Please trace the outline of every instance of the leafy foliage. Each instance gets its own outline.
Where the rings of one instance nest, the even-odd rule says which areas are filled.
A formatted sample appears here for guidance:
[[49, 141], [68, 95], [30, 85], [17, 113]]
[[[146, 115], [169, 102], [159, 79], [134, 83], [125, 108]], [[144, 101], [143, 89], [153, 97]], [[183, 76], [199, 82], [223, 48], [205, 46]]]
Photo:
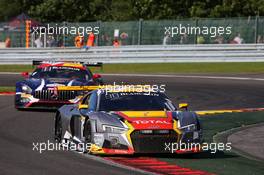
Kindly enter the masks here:
[[23, 12], [42, 22], [56, 22], [60, 21], [78, 22], [102, 20], [103, 21], [118, 21], [137, 20], [141, 18], [146, 20], [153, 19], [173, 19], [184, 18], [207, 17], [232, 17], [264, 15], [264, 0], [197, 0], [195, 1], [189, 0], [125, 0], [53, 0], [0, 0], [0, 21], [6, 21]]

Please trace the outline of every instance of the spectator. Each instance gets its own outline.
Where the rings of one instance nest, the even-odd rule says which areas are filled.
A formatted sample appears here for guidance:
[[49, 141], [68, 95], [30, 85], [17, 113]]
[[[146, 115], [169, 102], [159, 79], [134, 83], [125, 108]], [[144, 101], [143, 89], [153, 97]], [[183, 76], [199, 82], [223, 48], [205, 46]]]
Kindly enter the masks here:
[[47, 41], [48, 47], [55, 47], [56, 46], [56, 42], [53, 36], [49, 36]]
[[87, 42], [86, 46], [89, 47], [90, 47], [94, 46], [95, 36], [92, 32], [90, 32], [88, 38], [87, 37]]
[[197, 38], [197, 44], [204, 44], [205, 42], [205, 40], [203, 36], [201, 35], [200, 34]]
[[10, 37], [7, 37], [5, 41], [5, 46], [6, 48], [10, 48], [11, 46], [11, 41]]
[[56, 43], [56, 46], [59, 47], [64, 47], [63, 40], [61, 37]]
[[124, 32], [120, 34], [121, 42], [122, 40], [122, 45], [128, 45], [128, 34]]
[[82, 36], [78, 33], [78, 34], [75, 38], [75, 46], [79, 48], [83, 47], [84, 45], [84, 37]]
[[39, 48], [43, 47], [43, 44], [41, 36], [39, 36], [34, 42], [37, 48]]
[[103, 34], [101, 37], [101, 45], [107, 46], [111, 46], [112, 44], [112, 42], [110, 38], [107, 34]]
[[240, 34], [239, 32], [233, 40], [232, 44], [240, 44], [244, 43], [243, 37], [242, 39]]
[[257, 43], [264, 43], [264, 39], [263, 36], [259, 35], [258, 34]]
[[224, 39], [223, 36], [217, 36], [215, 40], [214, 39], [214, 44], [223, 44], [224, 43]]
[[168, 33], [164, 36], [163, 41], [163, 45], [167, 45], [170, 44], [171, 40], [170, 35]]
[[180, 40], [180, 44], [188, 44], [188, 40], [187, 35], [185, 32], [182, 36], [181, 34]]
[[121, 45], [118, 39], [119, 38], [115, 38], [113, 42], [113, 46], [115, 47], [119, 47]]

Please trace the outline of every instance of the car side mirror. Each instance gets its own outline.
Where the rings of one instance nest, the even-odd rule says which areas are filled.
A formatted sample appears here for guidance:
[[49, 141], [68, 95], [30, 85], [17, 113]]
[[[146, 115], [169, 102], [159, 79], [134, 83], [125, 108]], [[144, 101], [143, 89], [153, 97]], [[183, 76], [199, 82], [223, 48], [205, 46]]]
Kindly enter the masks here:
[[188, 103], [180, 103], [178, 108], [181, 110], [186, 110], [187, 112], [188, 108]]
[[103, 80], [100, 74], [94, 74], [93, 76], [93, 80], [97, 82], [99, 85], [103, 85], [103, 83], [104, 85]]
[[22, 76], [25, 78], [29, 78], [29, 73], [27, 72], [22, 72], [21, 75]]
[[97, 79], [101, 78], [101, 75], [99, 74], [94, 74], [93, 77], [93, 79]]

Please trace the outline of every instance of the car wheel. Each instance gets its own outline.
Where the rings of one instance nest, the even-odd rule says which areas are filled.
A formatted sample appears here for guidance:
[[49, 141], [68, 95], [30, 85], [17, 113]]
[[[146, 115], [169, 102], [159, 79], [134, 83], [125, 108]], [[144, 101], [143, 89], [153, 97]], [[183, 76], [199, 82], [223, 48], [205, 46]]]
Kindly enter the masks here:
[[57, 114], [55, 118], [55, 131], [54, 135], [55, 141], [60, 142], [61, 142], [62, 138], [62, 126], [61, 115], [59, 114]]
[[[84, 135], [85, 141], [84, 142], [86, 146], [91, 144], [92, 140], [92, 128], [91, 130], [92, 126], [91, 128], [91, 122], [88, 120], [87, 119], [84, 129]], [[90, 151], [89, 150], [85, 150], [85, 153], [89, 153]]]

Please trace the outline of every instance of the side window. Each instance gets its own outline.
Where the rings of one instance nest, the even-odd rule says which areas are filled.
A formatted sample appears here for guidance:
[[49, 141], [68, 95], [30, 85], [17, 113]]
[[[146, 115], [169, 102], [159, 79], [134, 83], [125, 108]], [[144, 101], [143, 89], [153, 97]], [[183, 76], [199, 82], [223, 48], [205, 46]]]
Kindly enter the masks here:
[[88, 109], [90, 111], [95, 111], [96, 109], [97, 104], [96, 106], [97, 102], [97, 93], [93, 92], [95, 93], [92, 93], [89, 99], [88, 104], [89, 104]]
[[89, 99], [91, 95], [91, 93], [87, 94], [87, 95], [83, 97], [81, 104], [86, 105], [84, 104], [88, 104]]
[[88, 110], [90, 111], [94, 111], [96, 110], [97, 98], [97, 93], [95, 92], [91, 93], [90, 93], [85, 96], [84, 97], [82, 100], [81, 104], [84, 105], [88, 105]]
[[175, 111], [176, 109], [176, 108], [171, 101], [172, 100], [166, 99], [165, 104], [166, 108], [168, 108], [168, 110]]
[[86, 73], [87, 80], [90, 80], [92, 77], [92, 73], [89, 68], [87, 68]]

